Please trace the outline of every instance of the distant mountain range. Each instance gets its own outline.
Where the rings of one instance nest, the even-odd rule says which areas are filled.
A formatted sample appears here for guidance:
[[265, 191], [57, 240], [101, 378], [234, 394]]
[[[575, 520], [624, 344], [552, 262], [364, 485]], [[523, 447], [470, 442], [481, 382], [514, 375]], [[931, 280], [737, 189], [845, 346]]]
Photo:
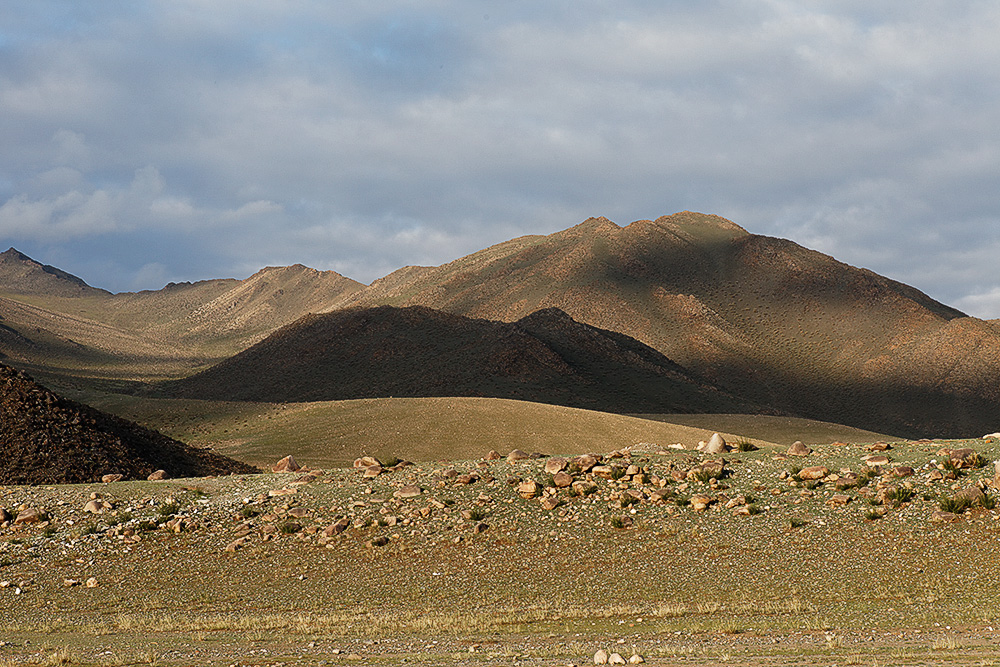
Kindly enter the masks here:
[[[227, 395], [289, 400], [338, 395], [368, 395], [404, 390], [426, 395], [498, 395], [574, 405], [590, 402], [623, 412], [704, 410], [705, 396], [732, 402], [733, 408], [770, 411], [912, 436], [967, 436], [997, 430], [1000, 419], [1000, 324], [968, 317], [913, 288], [782, 239], [754, 235], [722, 217], [686, 212], [622, 226], [597, 217], [556, 234], [516, 238], [438, 267], [406, 267], [366, 286], [339, 275], [298, 266], [266, 269], [243, 281], [223, 280], [169, 286], [157, 291], [112, 295], [11, 250], [0, 256], [0, 351], [12, 362], [65, 382], [154, 381], [191, 376], [245, 349], [244, 355], [171, 387], [197, 393], [213, 384]], [[528, 381], [515, 381], [499, 372], [505, 344], [511, 368], [522, 362]], [[365, 318], [385, 329], [379, 339], [349, 327]], [[421, 361], [421, 374], [413, 374], [408, 356], [388, 354], [405, 343]], [[656, 384], [669, 376], [674, 384], [656, 411]], [[469, 370], [456, 376], [455, 350], [460, 350]], [[601, 339], [601, 356], [581, 343]], [[366, 311], [385, 305], [423, 309]], [[269, 371], [254, 374], [271, 357]]]

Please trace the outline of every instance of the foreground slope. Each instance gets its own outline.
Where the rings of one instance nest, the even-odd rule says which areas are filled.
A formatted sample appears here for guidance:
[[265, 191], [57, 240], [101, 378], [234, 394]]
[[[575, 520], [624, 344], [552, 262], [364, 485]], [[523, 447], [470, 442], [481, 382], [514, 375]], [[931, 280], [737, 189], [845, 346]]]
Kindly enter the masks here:
[[280, 402], [291, 401], [321, 401], [379, 397], [480, 396], [516, 399], [615, 412], [745, 412], [763, 409], [727, 394], [694, 377], [662, 355], [631, 338], [578, 323], [557, 308], [536, 312], [512, 324], [462, 317], [423, 307], [383, 307], [310, 316], [282, 329], [251, 348], [199, 374], [167, 385], [166, 394], [179, 397]]
[[160, 468], [172, 476], [195, 476], [255, 472], [254, 468], [229, 458], [193, 448], [125, 420], [60, 397], [32, 381], [28, 376], [5, 365], [0, 365], [0, 478], [0, 484], [38, 484], [92, 482], [107, 474], [121, 474], [129, 479], [144, 478]]
[[714, 216], [686, 212], [620, 227], [605, 218], [595, 218], [560, 233], [514, 239], [439, 267], [401, 270], [349, 298], [349, 305], [425, 305], [461, 315], [514, 321], [541, 308], [558, 307], [580, 322], [630, 335], [701, 376], [746, 399], [806, 417], [910, 435], [966, 435], [995, 430], [1000, 403], [1000, 334], [994, 324], [967, 317], [913, 288], [784, 240], [750, 234], [730, 221]]

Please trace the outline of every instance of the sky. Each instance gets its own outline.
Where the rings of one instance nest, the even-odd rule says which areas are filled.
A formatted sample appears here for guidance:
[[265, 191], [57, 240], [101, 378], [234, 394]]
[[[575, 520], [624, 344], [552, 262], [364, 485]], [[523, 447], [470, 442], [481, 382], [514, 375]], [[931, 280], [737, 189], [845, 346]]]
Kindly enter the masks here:
[[0, 247], [12, 247], [111, 291], [157, 289], [169, 282], [249, 275], [265, 266], [299, 263], [369, 282], [407, 264], [437, 265], [519, 235], [553, 233], [596, 215], [622, 224], [687, 210], [723, 215], [751, 232], [785, 238], [909, 284], [974, 316], [1000, 319], [1000, 4], [992, 1], [945, 3], [918, 0], [590, 1], [364, 0], [177, 0], [141, 2], [14, 0], [0, 5]]

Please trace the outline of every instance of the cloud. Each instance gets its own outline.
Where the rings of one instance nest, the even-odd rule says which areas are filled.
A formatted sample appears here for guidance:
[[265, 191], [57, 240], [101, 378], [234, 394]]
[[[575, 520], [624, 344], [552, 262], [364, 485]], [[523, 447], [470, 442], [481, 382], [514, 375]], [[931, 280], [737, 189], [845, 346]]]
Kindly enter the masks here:
[[[135, 266], [160, 263], [168, 274], [222, 275], [280, 261], [341, 268], [365, 282], [401, 264], [441, 262], [519, 234], [552, 232], [598, 214], [622, 223], [687, 209], [723, 214], [752, 231], [785, 237], [908, 282], [951, 303], [1000, 287], [1000, 277], [974, 276], [951, 260], [977, 247], [999, 243], [1000, 197], [994, 178], [1000, 171], [1000, 10], [988, 4], [822, 2], [582, 3], [573, 4], [425, 2], [278, 4], [256, 0], [235, 3], [151, 2], [124, 8], [89, 3], [76, 7], [42, 1], [0, 7], [6, 37], [0, 48], [0, 240], [37, 242], [52, 252], [66, 240], [115, 236], [142, 254]], [[200, 247], [202, 267], [163, 249]], [[919, 265], [935, 265], [933, 280]]]

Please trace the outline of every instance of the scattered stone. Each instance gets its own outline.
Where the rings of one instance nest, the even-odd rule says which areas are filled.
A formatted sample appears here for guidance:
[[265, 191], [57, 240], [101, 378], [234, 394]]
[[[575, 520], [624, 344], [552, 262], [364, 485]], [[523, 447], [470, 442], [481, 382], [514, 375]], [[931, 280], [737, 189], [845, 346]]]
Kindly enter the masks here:
[[306, 508], [300, 507], [294, 507], [287, 510], [287, 515], [296, 518], [306, 518], [312, 515], [312, 511]]
[[380, 547], [385, 546], [389, 544], [389, 538], [384, 536], [379, 536], [374, 538], [370, 542], [371, 546], [376, 547]]
[[277, 489], [269, 490], [267, 494], [269, 498], [270, 497], [277, 497], [296, 494], [298, 489], [292, 488], [284, 488], [282, 489]]
[[499, 460], [503, 458], [499, 453], [494, 450], [491, 450], [484, 459], [490, 461], [494, 461]]
[[612, 665], [623, 665], [628, 663], [620, 654], [616, 652], [609, 655], [607, 664]]
[[859, 482], [859, 475], [853, 472], [841, 473], [835, 483], [835, 488], [838, 490], [844, 490], [856, 487]]
[[529, 480], [518, 484], [516, 491], [521, 498], [526, 499], [530, 499], [535, 497], [541, 493], [541, 486], [536, 482], [532, 480]]
[[63, 584], [66, 588], [78, 586], [82, 583], [78, 580], [72, 579], [64, 579]]
[[579, 480], [572, 483], [571, 487], [574, 493], [579, 496], [585, 496], [590, 494], [597, 490], [597, 486], [593, 482], [586, 480]]
[[968, 502], [970, 506], [980, 505], [987, 499], [984, 493], [978, 486], [972, 486], [961, 490], [952, 497], [956, 500]]
[[690, 503], [693, 510], [697, 512], [704, 511], [712, 504], [715, 502], [715, 498], [704, 494], [695, 494], [690, 499]]
[[910, 466], [900, 465], [893, 468], [892, 472], [894, 476], [900, 478], [913, 476], [915, 473], [914, 469]]
[[379, 476], [384, 471], [381, 465], [376, 464], [364, 468], [363, 478], [370, 479]]
[[889, 457], [882, 455], [864, 456], [864, 463], [870, 468], [875, 468], [887, 465], [890, 461]]
[[798, 474], [800, 479], [809, 481], [822, 479], [826, 477], [830, 474], [830, 470], [824, 466], [811, 466], [802, 469]]
[[488, 530], [489, 526], [485, 523], [478, 523], [474, 528], [473, 532], [476, 534], [480, 534]]
[[730, 449], [723, 437], [718, 433], [714, 433], [706, 444], [702, 451], [707, 454], [718, 454], [728, 452]]
[[243, 547], [247, 540], [247, 536], [241, 536], [228, 544], [225, 548], [225, 552], [234, 552]]
[[867, 445], [865, 448], [866, 451], [871, 452], [881, 452], [889, 450], [893, 448], [888, 443], [882, 442], [877, 442]]
[[160, 469], [153, 472], [147, 477], [147, 481], [162, 481], [168, 479], [168, 476], [165, 470]]
[[938, 510], [933, 512], [930, 517], [930, 521], [934, 523], [956, 523], [962, 519], [959, 515], [952, 513]]
[[512, 464], [519, 461], [528, 460], [531, 458], [531, 455], [524, 451], [519, 449], [514, 449], [507, 455], [506, 460], [509, 464]]
[[607, 465], [596, 465], [591, 468], [590, 472], [594, 475], [608, 480], [614, 479], [617, 471], [621, 470], [615, 466]]
[[633, 654], [629, 659], [629, 664], [641, 664], [645, 663], [644, 657], [638, 654]]
[[747, 501], [745, 496], [741, 494], [730, 499], [725, 505], [726, 509], [732, 509], [743, 506], [747, 505]]
[[322, 532], [323, 536], [328, 537], [328, 538], [343, 532], [350, 526], [350, 520], [346, 517], [344, 517], [323, 529]]
[[608, 664], [609, 656], [607, 652], [603, 649], [600, 649], [594, 654], [593, 661], [595, 665], [604, 665]]
[[293, 472], [299, 471], [301, 467], [295, 460], [292, 455], [288, 455], [278, 461], [272, 468], [272, 472], [276, 473]]
[[99, 586], [99, 583], [97, 579], [93, 577], [89, 577], [85, 582], [85, 588], [95, 588]]
[[421, 488], [417, 485], [406, 485], [394, 492], [393, 497], [400, 499], [406, 499], [418, 497], [422, 494]]
[[120, 481], [124, 478], [122, 474], [106, 474], [101, 477], [102, 483], [111, 483]]
[[813, 450], [800, 441], [796, 441], [786, 450], [786, 455], [795, 456], [807, 456], [811, 454]]
[[846, 505], [851, 502], [852, 498], [851, 496], [844, 494], [836, 494], [826, 501], [826, 504], [833, 507], [842, 507]]
[[568, 462], [567, 458], [559, 457], [552, 457], [546, 461], [544, 469], [546, 473], [554, 475], [566, 469]]
[[543, 509], [549, 511], [554, 509], [560, 505], [561, 501], [556, 497], [552, 496], [548, 496], [541, 499], [540, 503]]

